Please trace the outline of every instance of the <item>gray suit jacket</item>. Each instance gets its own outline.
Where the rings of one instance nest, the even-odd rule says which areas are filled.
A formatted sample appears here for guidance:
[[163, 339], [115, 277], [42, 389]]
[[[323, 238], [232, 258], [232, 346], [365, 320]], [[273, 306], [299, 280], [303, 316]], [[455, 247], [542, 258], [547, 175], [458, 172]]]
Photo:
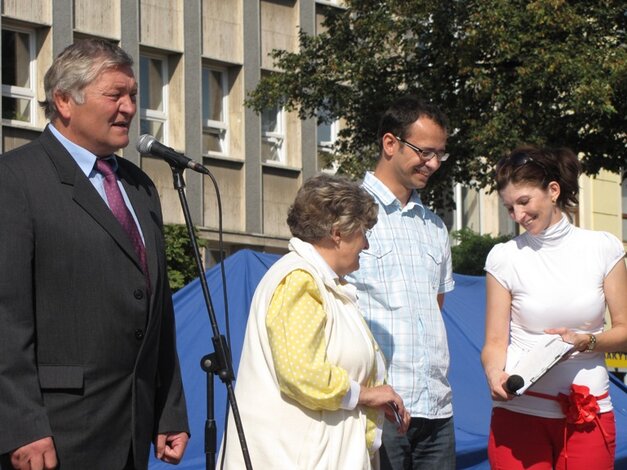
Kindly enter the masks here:
[[57, 139], [47, 128], [37, 140], [0, 157], [0, 455], [44, 436], [53, 436], [61, 469], [118, 469], [124, 466], [132, 444], [136, 468], [147, 468], [150, 442], [157, 432], [188, 431], [185, 402], [176, 350], [174, 317], [167, 275], [159, 197], [151, 180], [135, 165], [119, 157], [118, 173], [139, 220], [144, 237], [152, 291], [147, 291], [144, 277], [129, 238], [92, 185]]

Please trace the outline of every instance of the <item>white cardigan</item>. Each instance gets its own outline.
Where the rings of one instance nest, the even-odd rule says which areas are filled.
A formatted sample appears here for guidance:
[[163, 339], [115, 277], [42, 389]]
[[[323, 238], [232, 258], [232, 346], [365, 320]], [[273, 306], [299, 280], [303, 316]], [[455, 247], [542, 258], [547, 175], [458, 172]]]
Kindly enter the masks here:
[[[312, 275], [320, 291], [327, 317], [325, 329], [328, 361], [347, 370], [349, 378], [365, 385], [375, 376], [377, 384], [381, 382], [385, 371], [376, 371], [376, 364], [384, 360], [357, 307], [351, 286], [340, 286], [329, 274], [329, 269], [318, 256], [311, 256], [311, 246], [294, 237], [290, 242], [291, 252], [274, 264], [262, 279], [253, 296], [244, 342], [235, 392], [253, 468], [258, 469], [304, 469], [309, 470], [370, 469], [377, 465], [371, 459], [366, 444], [366, 411], [359, 406], [352, 410], [310, 410], [280, 393], [265, 323], [267, 309], [277, 286], [292, 270], [301, 269]], [[230, 412], [229, 417], [225, 455], [225, 470], [245, 468], [234, 421]], [[378, 428], [375, 442], [379, 443], [383, 414], [379, 412], [377, 422]]]

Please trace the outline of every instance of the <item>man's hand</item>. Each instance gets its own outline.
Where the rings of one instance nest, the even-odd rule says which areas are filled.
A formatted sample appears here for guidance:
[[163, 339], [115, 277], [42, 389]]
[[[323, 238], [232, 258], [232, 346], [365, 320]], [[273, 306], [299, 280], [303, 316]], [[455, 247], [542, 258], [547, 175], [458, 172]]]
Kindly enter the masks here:
[[182, 432], [180, 433], [170, 433], [158, 434], [154, 441], [155, 452], [155, 456], [159, 459], [167, 463], [177, 465], [180, 461], [184, 454], [189, 437], [187, 433]]
[[47, 437], [16, 449], [10, 453], [10, 457], [11, 463], [16, 470], [47, 470], [56, 469], [58, 462], [56, 452], [53, 441], [51, 437]]

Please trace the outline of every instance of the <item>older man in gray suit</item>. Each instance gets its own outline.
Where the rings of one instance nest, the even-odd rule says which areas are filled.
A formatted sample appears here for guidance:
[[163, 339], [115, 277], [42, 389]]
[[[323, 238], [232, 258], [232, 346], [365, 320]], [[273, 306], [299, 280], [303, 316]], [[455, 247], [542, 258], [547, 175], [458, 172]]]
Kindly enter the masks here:
[[151, 179], [136, 166], [113, 153], [129, 144], [129, 126], [135, 114], [137, 86], [132, 69], [132, 59], [121, 48], [101, 40], [83, 40], [63, 50], [45, 76], [46, 100], [43, 104], [50, 123], [37, 140], [0, 157], [0, 443], [0, 468], [37, 469], [147, 469], [150, 444], [153, 440], [157, 457], [171, 464], [180, 462], [188, 440], [188, 422], [175, 343], [174, 318], [167, 276], [159, 197]]

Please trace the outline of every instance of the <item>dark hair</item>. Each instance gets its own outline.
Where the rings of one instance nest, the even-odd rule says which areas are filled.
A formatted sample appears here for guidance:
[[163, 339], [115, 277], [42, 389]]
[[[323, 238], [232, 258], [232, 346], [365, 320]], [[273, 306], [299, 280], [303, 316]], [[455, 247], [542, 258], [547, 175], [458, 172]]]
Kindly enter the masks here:
[[59, 92], [72, 97], [76, 103], [82, 104], [84, 100], [84, 88], [94, 81], [104, 70], [133, 66], [133, 58], [117, 45], [107, 40], [95, 38], [79, 40], [65, 48], [56, 58], [44, 77], [45, 100], [39, 103], [44, 110], [47, 118], [52, 121], [58, 117], [58, 111], [54, 102], [55, 93]]
[[578, 194], [579, 190], [578, 179], [581, 172], [581, 165], [577, 157], [572, 150], [565, 148], [550, 149], [531, 146], [522, 146], [515, 149], [508, 155], [498, 162], [496, 168], [496, 190], [500, 191], [510, 184], [517, 184], [524, 183], [546, 189], [551, 181], [557, 182], [560, 187], [560, 194], [556, 202], [562, 211], [570, 211], [578, 205]]
[[383, 135], [390, 133], [401, 138], [405, 138], [409, 127], [421, 117], [426, 117], [432, 120], [448, 133], [448, 120], [444, 113], [434, 105], [423, 101], [414, 95], [406, 95], [395, 100], [384, 113], [380, 119], [377, 136], [380, 149], [381, 148]]
[[310, 243], [316, 242], [330, 235], [334, 227], [344, 234], [349, 234], [363, 228], [370, 229], [376, 224], [378, 211], [378, 207], [373, 197], [356, 183], [344, 177], [322, 173], [307, 180], [299, 190], [291, 207], [288, 212], [287, 222], [292, 235]]

